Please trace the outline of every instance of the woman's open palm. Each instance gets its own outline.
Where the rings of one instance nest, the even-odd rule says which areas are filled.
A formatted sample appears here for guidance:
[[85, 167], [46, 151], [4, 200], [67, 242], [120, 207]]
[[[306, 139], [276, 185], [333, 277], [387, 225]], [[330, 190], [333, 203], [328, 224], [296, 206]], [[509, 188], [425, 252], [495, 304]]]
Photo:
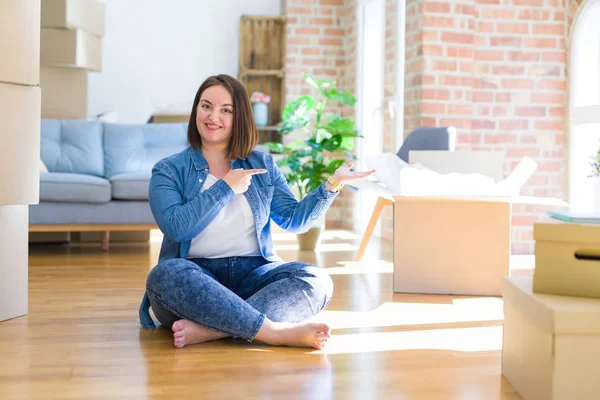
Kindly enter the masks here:
[[370, 176], [376, 172], [375, 170], [365, 171], [359, 172], [361, 171], [352, 171], [353, 163], [349, 162], [337, 169], [333, 175], [335, 179], [339, 182], [343, 184], [348, 184], [348, 183], [366, 178]]

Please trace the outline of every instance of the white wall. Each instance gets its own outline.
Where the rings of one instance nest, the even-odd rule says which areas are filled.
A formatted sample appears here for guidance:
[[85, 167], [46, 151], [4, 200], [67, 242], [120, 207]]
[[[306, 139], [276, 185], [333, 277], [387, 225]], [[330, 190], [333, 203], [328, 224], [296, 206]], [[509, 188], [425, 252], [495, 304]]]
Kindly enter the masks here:
[[170, 104], [170, 108], [188, 113], [196, 91], [204, 79], [213, 74], [224, 73], [238, 77], [239, 21], [242, 14], [261, 15], [281, 15], [281, 0], [106, 0], [106, 32], [102, 42], [102, 72], [89, 72], [88, 115], [95, 115], [110, 110], [117, 111], [119, 122], [134, 123], [145, 123], [155, 110]]

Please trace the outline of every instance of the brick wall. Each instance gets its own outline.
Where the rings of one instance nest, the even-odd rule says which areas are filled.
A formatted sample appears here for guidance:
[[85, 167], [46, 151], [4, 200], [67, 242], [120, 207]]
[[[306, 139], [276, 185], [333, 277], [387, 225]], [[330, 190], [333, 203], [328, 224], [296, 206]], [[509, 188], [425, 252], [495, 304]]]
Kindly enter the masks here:
[[[567, 53], [566, 47], [567, 27], [566, 7], [557, 0], [454, 0], [447, 2], [423, 0], [407, 2], [407, 13], [405, 127], [406, 133], [419, 126], [455, 126], [459, 133], [457, 150], [478, 151], [501, 151], [506, 153], [505, 173], [509, 172], [523, 156], [529, 156], [539, 163], [538, 170], [521, 191], [523, 195], [566, 197], [564, 177], [566, 169], [566, 114], [567, 98], [566, 79]], [[546, 208], [538, 206], [517, 206], [513, 208], [513, 242], [512, 249], [514, 253], [531, 253], [533, 249], [532, 224], [545, 214]]]
[[347, 14], [347, 9], [344, 5], [344, 0], [286, 0], [284, 9], [287, 17], [286, 76], [286, 103], [300, 95], [310, 93], [310, 89], [301, 78], [301, 74], [305, 72], [322, 78], [342, 81], [344, 77], [345, 54], [345, 34]]
[[[454, 0], [448, 1], [408, 0], [406, 8], [405, 134], [419, 126], [454, 125], [459, 132], [458, 150], [506, 152], [505, 173], [509, 172], [523, 156], [529, 156], [539, 163], [538, 170], [521, 191], [523, 195], [566, 197], [565, 175], [567, 166], [566, 151], [567, 68], [568, 38], [583, 0], [571, 0], [564, 4], [559, 0]], [[355, 55], [356, 51], [356, 0], [287, 0], [290, 20], [288, 31], [290, 72], [326, 70], [329, 76], [339, 78], [347, 90], [353, 90], [356, 79]], [[531, 253], [533, 249], [532, 224], [546, 213], [545, 207], [516, 205], [513, 209], [513, 253]], [[386, 28], [386, 100], [390, 100], [395, 90], [396, 1], [388, 0]], [[396, 151], [394, 123], [386, 113], [383, 151]], [[288, 73], [289, 93], [300, 93], [302, 89], [294, 74]], [[391, 212], [383, 216], [384, 235], [391, 234]], [[347, 212], [332, 212], [336, 226], [349, 226], [341, 223], [341, 217], [348, 217]], [[312, 65], [309, 57], [303, 51], [315, 53], [311, 57], [324, 59], [325, 65]], [[334, 26], [343, 39], [331, 42], [333, 32], [325, 29]], [[310, 28], [311, 35], [301, 37], [295, 29]], [[351, 196], [337, 203], [346, 210], [351, 203]]]
[[[311, 89], [300, 76], [303, 72], [325, 79], [335, 79], [340, 89], [356, 92], [356, 29], [355, 0], [284, 0], [284, 12], [287, 17], [286, 76], [285, 80], [286, 92], [286, 103], [303, 94], [312, 93]], [[352, 228], [354, 194], [344, 190], [327, 213], [326, 223], [328, 228]], [[340, 112], [343, 116], [354, 117], [354, 110], [348, 107], [344, 108], [332, 106], [329, 110]]]
[[[507, 157], [505, 172], [511, 171], [522, 157], [529, 156], [539, 163], [538, 170], [521, 191], [525, 195], [565, 197], [564, 172], [566, 168], [564, 153], [565, 133], [566, 81], [565, 9], [558, 0], [509, 0], [507, 4], [498, 0], [455, 0], [449, 3], [423, 2], [423, 54], [425, 55], [421, 110], [422, 121], [440, 126], [453, 125], [459, 130], [457, 150], [488, 151], [503, 151]], [[546, 213], [544, 207], [516, 205], [513, 209], [513, 253], [531, 253], [533, 249], [532, 224]]]

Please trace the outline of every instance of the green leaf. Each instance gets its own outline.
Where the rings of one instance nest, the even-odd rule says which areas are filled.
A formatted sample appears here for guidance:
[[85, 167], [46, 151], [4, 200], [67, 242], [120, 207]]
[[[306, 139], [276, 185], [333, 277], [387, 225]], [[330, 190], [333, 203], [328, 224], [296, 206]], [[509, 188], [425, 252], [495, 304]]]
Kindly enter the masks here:
[[354, 138], [350, 137], [344, 137], [341, 142], [340, 147], [340, 149], [349, 151], [353, 149], [355, 143]]
[[308, 146], [310, 146], [311, 149], [317, 151], [321, 151], [322, 143], [317, 143], [316, 141], [316, 137], [315, 137], [313, 138], [312, 138], [307, 141], [306, 142]]
[[332, 175], [338, 168], [344, 164], [345, 164], [346, 160], [344, 159], [334, 159], [330, 161], [327, 167], [327, 171], [328, 175]]
[[284, 109], [282, 113], [282, 119], [285, 120], [292, 118], [297, 118], [305, 116], [306, 112], [314, 108], [316, 104], [316, 101], [313, 96], [306, 95], [299, 97], [295, 100], [289, 103]]
[[286, 167], [287, 165], [287, 158], [281, 158], [276, 161], [276, 165], [281, 168], [282, 167]]
[[322, 115], [327, 104], [327, 102], [326, 100], [322, 100], [317, 106], [316, 123], [317, 126], [320, 125], [322, 117]]
[[322, 141], [320, 144], [322, 148], [328, 151], [335, 152], [339, 151], [342, 143], [343, 137], [339, 134], [335, 134], [330, 138]]
[[358, 136], [358, 132], [355, 128], [355, 122], [351, 119], [348, 118], [344, 119], [336, 119], [332, 120], [325, 124], [323, 128], [332, 133], [338, 134], [342, 134], [345, 136], [350, 136], [354, 137]]
[[299, 159], [310, 155], [312, 150], [309, 146], [305, 146], [305, 147], [295, 149], [290, 152], [290, 154], [294, 157]]
[[[317, 188], [347, 160], [356, 158], [352, 152], [356, 138], [362, 137], [356, 128], [354, 120], [350, 118], [343, 118], [335, 113], [324, 113], [329, 101], [334, 101], [353, 107], [357, 99], [349, 92], [342, 91], [337, 89], [335, 80], [318, 79], [307, 74], [303, 74], [303, 78], [317, 92], [315, 97], [308, 95], [299, 97], [288, 104], [282, 114], [283, 118], [279, 132], [285, 134], [302, 127], [309, 136], [308, 140], [297, 140], [284, 146], [272, 146], [275, 152], [282, 152], [286, 155], [276, 163], [282, 167], [282, 171], [290, 187], [296, 188], [301, 199], [309, 193]], [[325, 156], [325, 152], [343, 155], [345, 158], [329, 157]]]
[[344, 91], [340, 91], [334, 88], [322, 92], [327, 99], [341, 103], [345, 105], [352, 106], [356, 103], [356, 97], [352, 93]]
[[287, 152], [307, 147], [306, 141], [302, 140], [297, 140], [295, 141], [290, 143], [284, 147], [284, 151]]
[[311, 95], [306, 95], [298, 98], [287, 105], [282, 114], [282, 124], [278, 130], [281, 134], [286, 134], [296, 129], [306, 126], [310, 121], [310, 111], [314, 109], [316, 105], [316, 100]]
[[280, 154], [284, 152], [284, 148], [283, 144], [276, 142], [264, 142], [266, 143], [262, 143], [262, 145], [267, 146], [272, 153]]
[[333, 80], [327, 80], [315, 78], [308, 74], [304, 73], [302, 75], [306, 82], [314, 88], [320, 91], [326, 91], [324, 90], [334, 89], [336, 86], [336, 82]]
[[320, 143], [322, 140], [331, 138], [332, 134], [325, 129], [318, 129], [316, 133], [316, 143]]
[[300, 128], [306, 127], [305, 126], [311, 121], [307, 118], [300, 118], [296, 119], [292, 119], [284, 121], [278, 130], [278, 132], [282, 134], [286, 134]]

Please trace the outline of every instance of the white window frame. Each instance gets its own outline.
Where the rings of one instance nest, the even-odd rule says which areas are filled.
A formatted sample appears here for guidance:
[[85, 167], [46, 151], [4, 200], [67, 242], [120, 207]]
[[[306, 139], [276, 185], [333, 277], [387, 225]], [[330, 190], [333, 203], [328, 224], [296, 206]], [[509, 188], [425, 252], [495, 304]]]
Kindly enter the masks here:
[[[574, 66], [578, 63], [581, 52], [585, 52], [585, 48], [581, 48], [589, 24], [597, 24], [597, 21], [592, 20], [593, 13], [597, 13], [600, 8], [600, 0], [588, 0], [581, 8], [575, 20], [570, 40], [571, 45], [571, 49], [569, 57], [569, 126], [569, 164], [567, 180], [567, 190], [569, 203], [573, 202], [575, 198], [578, 185], [581, 181], [581, 176], [575, 176], [573, 164], [581, 159], [581, 154], [576, 154], [579, 147], [573, 144], [576, 142], [575, 134], [577, 126], [588, 124], [600, 124], [600, 100], [598, 104], [579, 106], [575, 106], [580, 85], [584, 85], [580, 79], [585, 79], [576, 75]], [[598, 40], [598, 45], [600, 45], [600, 34]], [[600, 56], [600, 46], [597, 53]], [[600, 93], [600, 86], [598, 89]]]
[[[377, 0], [360, 0], [356, 6], [357, 26], [357, 49], [356, 60], [357, 64], [356, 77], [356, 95], [358, 100], [355, 107], [356, 122], [362, 132], [364, 123], [362, 116], [363, 112], [363, 103], [360, 101], [363, 97], [363, 87], [364, 83], [363, 78], [364, 63], [362, 57], [364, 50], [364, 33], [365, 25], [363, 7]], [[353, 230], [361, 232], [367, 227], [362, 223], [363, 203], [362, 196], [357, 196], [357, 200], [354, 204], [354, 209]], [[363, 144], [359, 142], [357, 148], [357, 155], [361, 160], [364, 156]], [[385, 79], [385, 47], [383, 52], [382, 75]], [[374, 232], [374, 236], [381, 236], [381, 226], [379, 223]], [[382, 30], [382, 39], [385, 46], [385, 25]], [[383, 81], [382, 101], [384, 100], [385, 86], [385, 80]], [[383, 0], [384, 14], [384, 21], [386, 20], [385, 13], [386, 2]], [[382, 103], [380, 112], [384, 112], [385, 104]], [[383, 145], [383, 129], [381, 135], [381, 141]]]
[[397, 31], [396, 62], [396, 88], [395, 99], [393, 103], [393, 108], [395, 113], [394, 117], [396, 121], [395, 136], [396, 136], [395, 145], [395, 151], [398, 151], [404, 140], [404, 107], [405, 85], [405, 52], [406, 30], [406, 0], [397, 0], [397, 16], [396, 27]]

